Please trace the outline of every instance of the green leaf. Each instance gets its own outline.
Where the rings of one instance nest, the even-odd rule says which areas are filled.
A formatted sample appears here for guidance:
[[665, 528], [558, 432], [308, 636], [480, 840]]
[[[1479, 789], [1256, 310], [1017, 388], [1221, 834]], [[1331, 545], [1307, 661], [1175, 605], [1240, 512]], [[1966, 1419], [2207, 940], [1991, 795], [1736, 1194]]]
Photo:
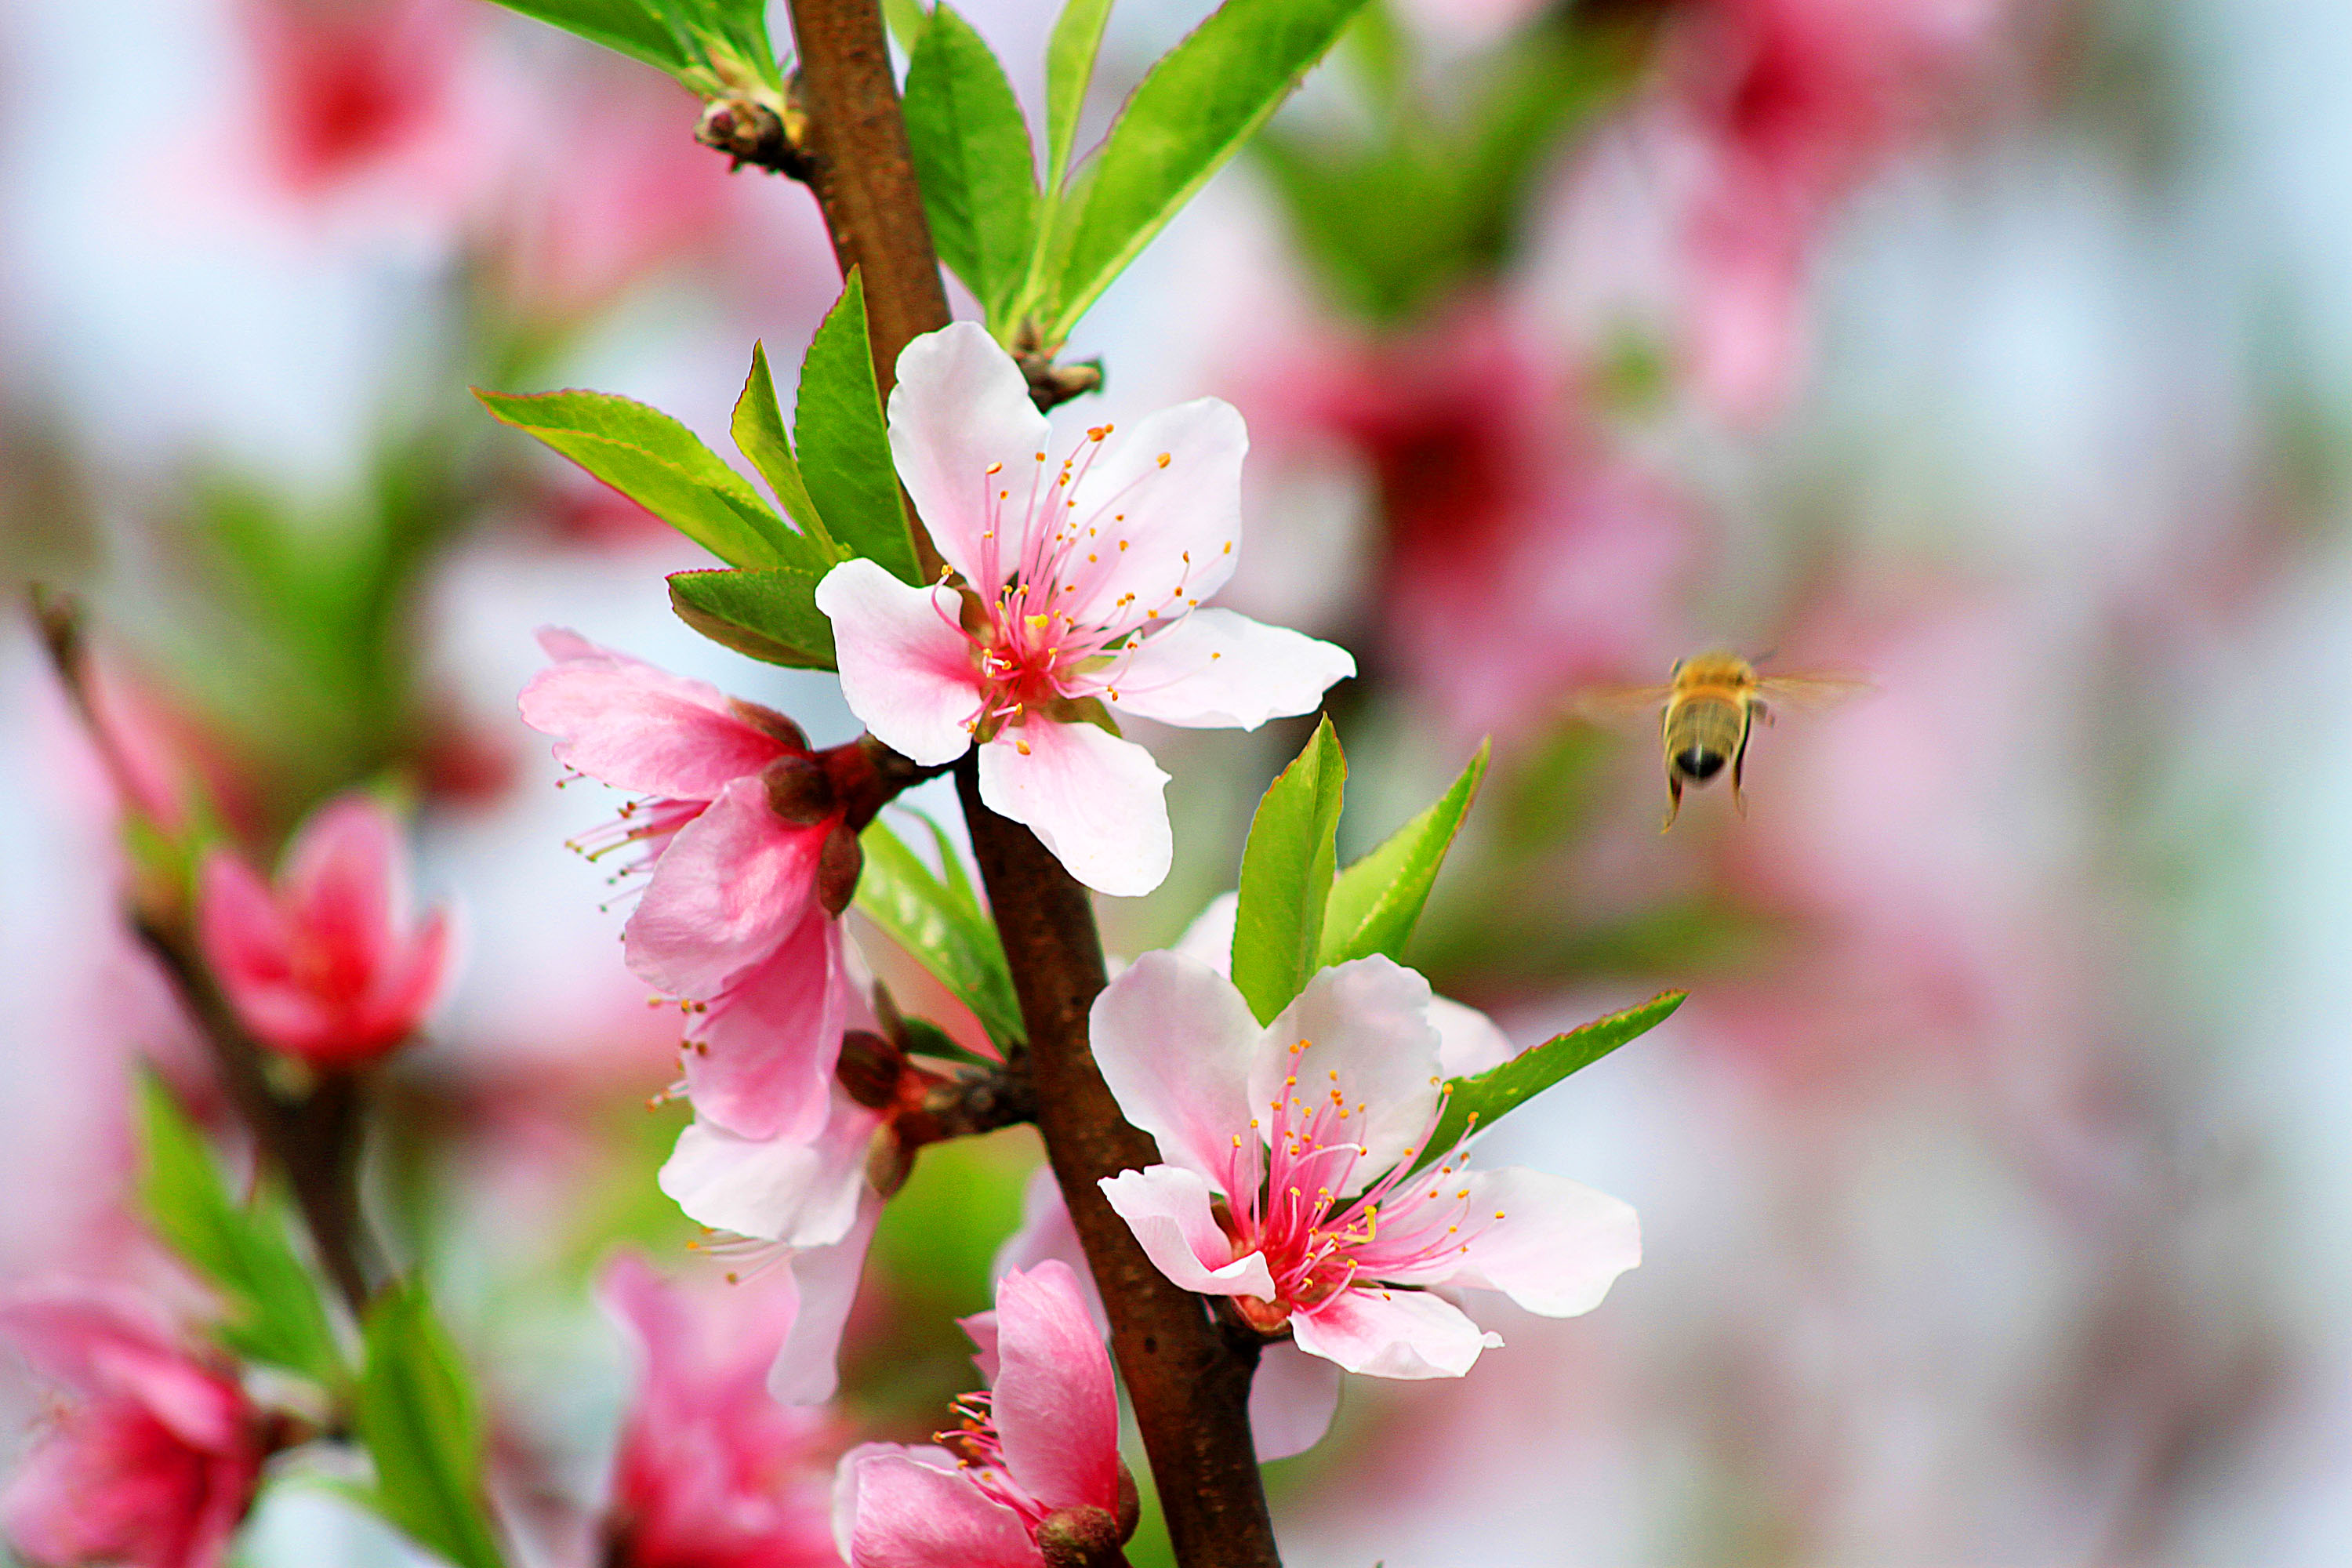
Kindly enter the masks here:
[[929, 25], [929, 14], [920, 0], [882, 0], [882, 8], [889, 34], [902, 50], [911, 57]]
[[1685, 992], [1669, 990], [1636, 1006], [1603, 1017], [1540, 1044], [1481, 1074], [1447, 1080], [1448, 1100], [1437, 1129], [1416, 1163], [1423, 1165], [1447, 1152], [1472, 1127], [1487, 1128], [1507, 1111], [1666, 1020], [1687, 997]]
[[730, 418], [730, 436], [803, 533], [836, 559], [847, 556], [834, 543], [804, 484], [784, 426], [762, 342], [755, 341], [752, 363]]
[[684, 41], [667, 21], [660, 8], [643, 0], [497, 0], [504, 6], [677, 75], [692, 68], [696, 62]]
[[355, 1408], [356, 1426], [374, 1462], [376, 1510], [415, 1539], [462, 1568], [501, 1568], [502, 1557], [482, 1506], [480, 1477], [483, 1440], [478, 1414], [459, 1358], [420, 1284], [387, 1288], [369, 1312], [363, 1330], [366, 1361]]
[[1301, 990], [1317, 970], [1336, 861], [1336, 830], [1342, 803], [1347, 763], [1328, 718], [1322, 719], [1306, 747], [1266, 791], [1254, 817], [1242, 859], [1231, 975], [1261, 1024], [1269, 1024]]
[[1168, 221], [1257, 131], [1332, 44], [1366, 0], [1229, 0], [1154, 67], [1128, 103], [1105, 144], [1056, 289], [1056, 314], [1046, 342], [1058, 344], [1101, 293]]
[[740, 474], [714, 454], [685, 426], [647, 405], [613, 395], [574, 390], [520, 395], [475, 392], [496, 417], [532, 435], [736, 566], [795, 566], [820, 571], [833, 563], [817, 542], [794, 533]]
[[793, 568], [680, 572], [667, 577], [672, 610], [696, 630], [721, 645], [766, 662], [793, 668], [832, 669], [835, 662], [830, 621], [814, 605], [814, 593], [819, 578]]
[[1066, 0], [1049, 39], [1046, 58], [1046, 87], [1048, 150], [1046, 168], [1047, 190], [1059, 193], [1069, 164], [1087, 93], [1111, 6], [1111, 0]]
[[1483, 779], [1492, 747], [1484, 742], [1472, 761], [1443, 797], [1406, 824], [1376, 849], [1347, 868], [1332, 883], [1322, 931], [1320, 962], [1325, 967], [1378, 952], [1398, 961], [1423, 908], [1438, 871]]
[[1038, 202], [1033, 149], [1022, 110], [1003, 71], [982, 37], [945, 3], [939, 5], [911, 58], [906, 80], [904, 111], [911, 154], [933, 238], [940, 258], [982, 303], [993, 329], [1026, 277], [1038, 226]]
[[854, 267], [840, 298], [819, 328], [804, 358], [795, 410], [794, 438], [802, 477], [834, 540], [854, 554], [876, 560], [904, 581], [919, 586], [920, 578], [899, 490], [872, 363], [860, 273]]
[[883, 823], [877, 820], [860, 835], [865, 864], [856, 892], [856, 907], [889, 937], [902, 946], [972, 1012], [994, 1041], [1008, 1046], [1023, 1039], [1025, 1034], [994, 921], [980, 909], [950, 844], [933, 825], [948, 872], [944, 881]]
[[313, 1276], [294, 1251], [274, 1190], [265, 1190], [248, 1208], [233, 1201], [203, 1139], [167, 1089], [151, 1076], [142, 1076], [138, 1089], [142, 1160], [138, 1190], [155, 1230], [173, 1249], [220, 1290], [228, 1312], [219, 1333], [223, 1342], [247, 1359], [292, 1371], [331, 1389], [343, 1385], [349, 1376]]
[[707, 99], [734, 92], [752, 93], [781, 110], [782, 80], [765, 25], [765, 0], [499, 0], [499, 4], [662, 69]]

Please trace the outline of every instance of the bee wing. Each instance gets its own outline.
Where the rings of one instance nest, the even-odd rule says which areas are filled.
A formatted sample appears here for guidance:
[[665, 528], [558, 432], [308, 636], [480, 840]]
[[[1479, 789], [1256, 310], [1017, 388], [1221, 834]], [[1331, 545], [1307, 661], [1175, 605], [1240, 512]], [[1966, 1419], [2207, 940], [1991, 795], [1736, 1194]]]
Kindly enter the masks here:
[[1616, 726], [1637, 717], [1654, 719], [1672, 691], [1670, 684], [1635, 686], [1600, 686], [1584, 689], [1572, 697], [1570, 710], [1579, 717], [1593, 723]]
[[1830, 706], [1875, 688], [1874, 684], [1864, 677], [1850, 673], [1817, 672], [1802, 674], [1780, 675], [1759, 678], [1757, 686], [1758, 695], [1766, 700], [1804, 710]]

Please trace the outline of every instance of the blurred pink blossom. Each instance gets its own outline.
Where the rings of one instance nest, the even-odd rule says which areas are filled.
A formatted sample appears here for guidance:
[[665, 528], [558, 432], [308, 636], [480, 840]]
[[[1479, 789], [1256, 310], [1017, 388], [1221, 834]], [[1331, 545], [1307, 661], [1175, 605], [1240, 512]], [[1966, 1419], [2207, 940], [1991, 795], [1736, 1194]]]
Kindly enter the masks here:
[[89, 1289], [55, 1287], [18, 1290], [0, 1300], [0, 1330], [40, 1373], [74, 1394], [0, 1497], [0, 1520], [12, 1544], [31, 1559], [58, 1564], [101, 1561], [145, 1568], [213, 1568], [221, 1562], [257, 1487], [264, 1448], [256, 1413], [228, 1373], [194, 1356], [134, 1300]]
[[275, 174], [298, 194], [312, 194], [408, 154], [438, 132], [457, 94], [457, 76], [481, 11], [461, 0], [242, 0], [236, 7], [259, 79], [257, 105], [268, 135], [267, 153]]
[[839, 1447], [837, 1421], [829, 1414], [787, 1406], [770, 1397], [765, 1385], [769, 1366], [799, 1306], [790, 1284], [761, 1279], [699, 1295], [661, 1279], [635, 1254], [624, 1254], [605, 1268], [601, 1292], [607, 1308], [635, 1339], [641, 1360], [636, 1398], [624, 1426], [614, 1466], [609, 1547], [602, 1561], [612, 1568], [817, 1568], [840, 1563], [831, 1536], [830, 1468]]
[[1118, 1414], [1110, 1361], [1088, 1312], [1079, 1280], [1066, 1266], [1051, 1259], [998, 1282], [996, 1310], [964, 1321], [981, 1352], [975, 1358], [992, 1387], [959, 1400], [960, 1429], [940, 1435], [937, 1448], [869, 1443], [845, 1455], [836, 1476], [835, 1538], [854, 1568], [905, 1568], [953, 1563], [961, 1568], [1038, 1568], [1046, 1562], [1038, 1537], [1057, 1535], [1101, 1549], [1114, 1548], [1134, 1529], [1134, 1494], [1118, 1451]]
[[411, 921], [401, 829], [387, 809], [367, 794], [354, 791], [328, 803], [301, 826], [286, 852], [274, 888], [231, 850], [214, 849], [201, 870], [198, 929], [205, 957], [244, 1025], [264, 1043], [322, 1067], [352, 1067], [374, 1058], [406, 1039], [438, 998], [450, 965], [449, 920], [442, 910]]

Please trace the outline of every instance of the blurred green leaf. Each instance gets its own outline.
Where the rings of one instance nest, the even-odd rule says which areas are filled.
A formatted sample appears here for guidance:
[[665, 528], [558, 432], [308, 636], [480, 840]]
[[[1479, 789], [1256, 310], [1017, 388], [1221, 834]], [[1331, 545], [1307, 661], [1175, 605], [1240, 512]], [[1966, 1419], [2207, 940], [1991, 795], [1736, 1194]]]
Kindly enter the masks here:
[[732, 92], [755, 92], [782, 109], [782, 79], [765, 23], [766, 0], [496, 0], [499, 4], [659, 68], [707, 99]]
[[794, 566], [821, 573], [834, 563], [816, 541], [794, 532], [739, 473], [714, 454], [686, 426], [647, 405], [613, 395], [572, 389], [535, 395], [503, 395], [476, 390], [476, 395], [498, 419], [528, 432], [734, 565], [751, 567]]
[[788, 437], [762, 342], [755, 341], [752, 363], [730, 418], [730, 436], [801, 531], [835, 559], [845, 558], [848, 552], [836, 547], [805, 487]]
[[882, 0], [882, 9], [889, 34], [902, 50], [911, 57], [929, 24], [929, 13], [920, 0]]
[[1297, 994], [1318, 968], [1336, 862], [1336, 832], [1344, 794], [1346, 761], [1328, 715], [1320, 721], [1306, 747], [1267, 789], [1254, 816], [1243, 854], [1232, 958], [1232, 978], [1261, 1024], [1268, 1024]]
[[162, 1239], [222, 1292], [228, 1312], [218, 1337], [240, 1356], [299, 1373], [331, 1389], [342, 1387], [349, 1375], [313, 1277], [291, 1247], [283, 1212], [272, 1189], [263, 1190], [249, 1207], [233, 1201], [205, 1142], [168, 1089], [151, 1075], [142, 1075], [138, 1088], [142, 1156], [139, 1189], [142, 1205]]
[[1086, 98], [1111, 6], [1111, 0], [1066, 0], [1049, 38], [1046, 58], [1046, 86], [1048, 148], [1045, 174], [1049, 193], [1059, 193], [1068, 168]]
[[420, 1543], [463, 1568], [502, 1568], [502, 1559], [481, 1501], [483, 1437], [478, 1415], [457, 1351], [438, 1321], [421, 1284], [388, 1287], [372, 1307], [363, 1328], [366, 1359], [355, 1409], [355, 1425], [375, 1464], [374, 1508]]
[[1038, 204], [1034, 151], [1023, 113], [1006, 76], [983, 38], [944, 2], [936, 6], [911, 59], [905, 84], [904, 110], [911, 153], [933, 239], [940, 258], [981, 301], [992, 330], [1002, 331], [1005, 310], [1026, 279], [1036, 236]]
[[876, 821], [861, 836], [865, 864], [856, 892], [856, 907], [891, 939], [902, 946], [968, 1007], [999, 1046], [1009, 1046], [1024, 1038], [1024, 1030], [994, 921], [980, 907], [949, 843], [934, 825], [948, 873], [937, 876], [884, 822]]
[[1423, 1165], [1447, 1152], [1474, 1126], [1489, 1127], [1505, 1113], [1662, 1023], [1685, 1000], [1686, 993], [1669, 990], [1636, 1006], [1603, 1017], [1540, 1044], [1479, 1075], [1448, 1079], [1448, 1101], [1437, 1129], [1416, 1163]]
[[891, 453], [871, 356], [861, 276], [854, 267], [839, 299], [818, 329], [804, 358], [795, 410], [794, 442], [803, 479], [834, 540], [853, 553], [877, 561], [905, 582], [919, 585], [920, 578]]
[[1460, 825], [1475, 796], [1488, 763], [1492, 744], [1483, 741], [1477, 752], [1443, 798], [1408, 822], [1381, 846], [1340, 872], [1332, 883], [1322, 931], [1320, 963], [1327, 966], [1378, 953], [1400, 960]]
[[1048, 347], [1056, 345], [1135, 256], [1265, 122], [1332, 44], [1365, 0], [1228, 0], [1153, 68], [1129, 100], [1103, 146], [1057, 281], [1054, 320], [1045, 335]]
[[792, 567], [694, 571], [671, 574], [667, 581], [672, 609], [685, 622], [705, 637], [754, 658], [786, 667], [833, 669], [835, 662], [830, 622], [814, 603], [817, 577]]

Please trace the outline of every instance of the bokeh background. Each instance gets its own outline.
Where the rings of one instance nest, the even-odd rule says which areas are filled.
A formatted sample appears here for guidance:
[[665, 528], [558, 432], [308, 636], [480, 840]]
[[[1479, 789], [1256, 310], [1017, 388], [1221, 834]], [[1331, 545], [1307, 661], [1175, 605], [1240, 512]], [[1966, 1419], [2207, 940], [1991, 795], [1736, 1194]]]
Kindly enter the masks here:
[[[1647, 1257], [1587, 1319], [1494, 1318], [1508, 1342], [1458, 1384], [1351, 1384], [1333, 1437], [1273, 1474], [1286, 1559], [1301, 1567], [1650, 1563], [2341, 1563], [2352, 1550], [2352, 734], [2339, 678], [2352, 658], [2352, 30], [2341, 0], [1381, 0], [1304, 94], [1108, 295], [1072, 347], [1105, 359], [1112, 418], [1213, 391], [1251, 422], [1251, 533], [1231, 603], [1347, 643], [1364, 672], [1332, 699], [1353, 767], [1346, 842], [1360, 851], [1435, 793], [1486, 733], [1498, 761], [1412, 956], [1525, 1042], [1671, 984], [1695, 994], [1672, 1023], [1511, 1120], [1492, 1145], [1632, 1200]], [[650, 71], [473, 0], [8, 0], [0, 8], [0, 574], [87, 596], [112, 702], [211, 786], [257, 854], [334, 789], [386, 783], [415, 808], [425, 894], [461, 911], [466, 973], [425, 1044], [387, 1069], [369, 1198], [402, 1252], [430, 1270], [495, 1407], [501, 1506], [530, 1562], [577, 1562], [631, 1373], [588, 1281], [624, 1240], [683, 1275], [691, 1229], [651, 1182], [684, 1112], [645, 1107], [671, 1074], [674, 1033], [620, 966], [604, 884], [561, 842], [609, 813], [513, 716], [551, 622], [794, 712], [823, 742], [855, 731], [827, 679], [751, 664], [674, 621], [660, 580], [699, 552], [479, 412], [466, 385], [626, 392], [719, 438], [754, 336], [788, 366], [838, 286], [807, 194], [695, 146], [693, 100]], [[20, 616], [0, 632], [0, 1275], [110, 1278], [192, 1301], [128, 1208], [127, 1072], [142, 1058], [200, 1092], [201, 1058], [122, 926], [113, 802]], [[887, 1221], [851, 1339], [848, 1430], [919, 1436], [971, 1378], [950, 1316], [980, 1308], [1036, 1146], [1018, 1131], [929, 1151]], [[1744, 822], [1712, 791], [1664, 837], [1655, 742], [1579, 720], [1577, 694], [1715, 645], [1871, 673], [1873, 696], [1761, 733]], [[1180, 852], [1167, 887], [1102, 911], [1114, 949], [1167, 942], [1232, 876], [1250, 807], [1301, 730], [1161, 735]], [[406, 1561], [383, 1528], [299, 1481], [274, 1488], [243, 1550], [255, 1566]], [[1088, 112], [1097, 131], [1201, 0], [1122, 0]], [[1034, 104], [1050, 8], [1021, 0], [968, 6]], [[0, 1376], [6, 1454], [41, 1411], [13, 1359]]]

